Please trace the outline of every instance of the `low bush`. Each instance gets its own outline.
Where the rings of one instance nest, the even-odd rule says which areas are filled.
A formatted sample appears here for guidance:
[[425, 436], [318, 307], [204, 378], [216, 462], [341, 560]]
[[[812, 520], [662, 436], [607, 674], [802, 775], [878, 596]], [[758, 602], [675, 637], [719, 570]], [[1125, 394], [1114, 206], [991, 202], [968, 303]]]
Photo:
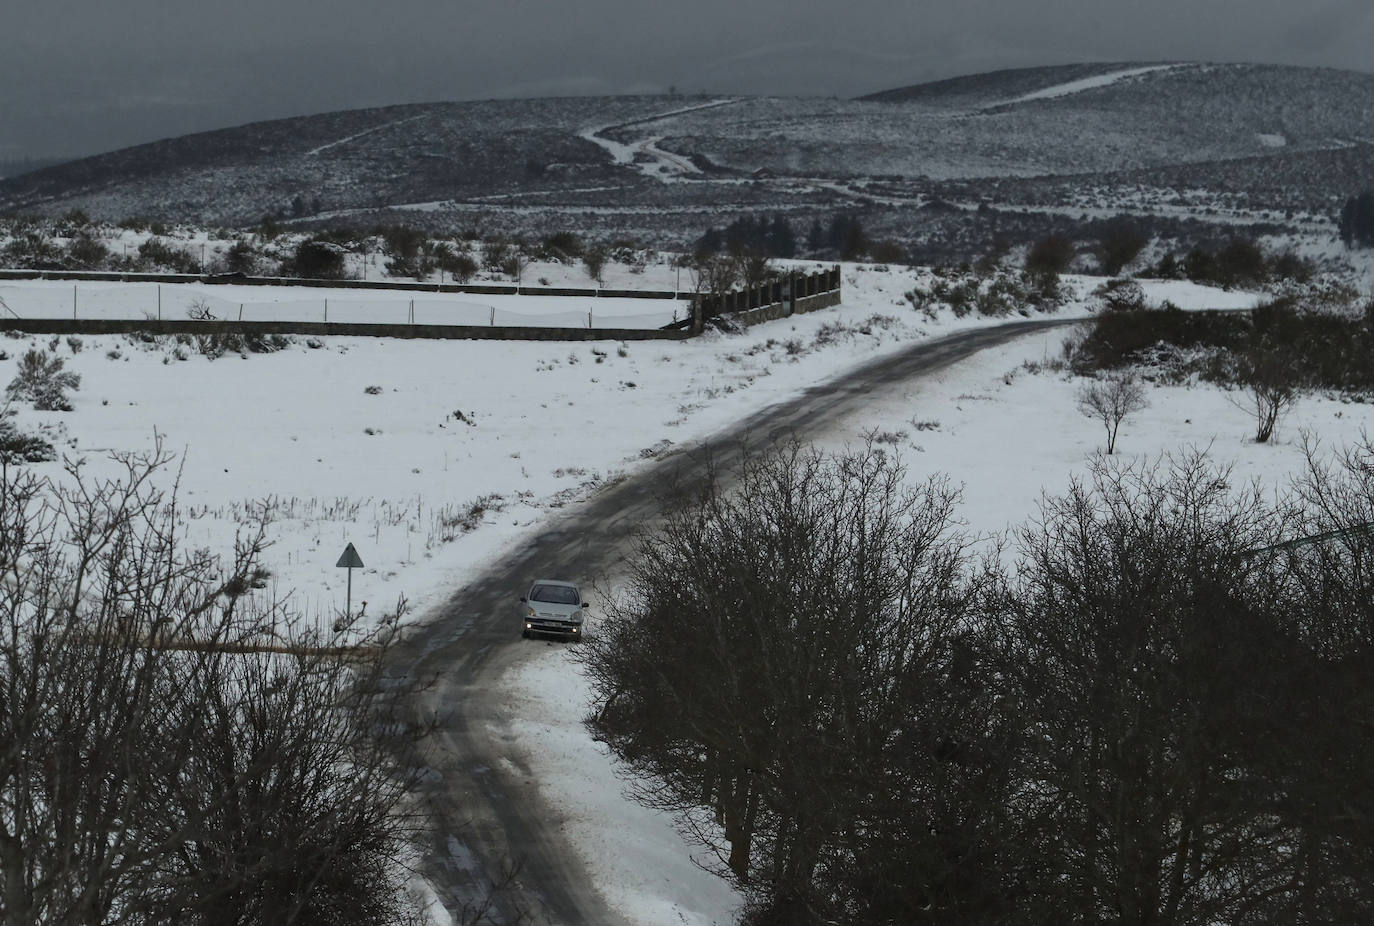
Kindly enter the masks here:
[[287, 348], [295, 342], [293, 337], [286, 335], [274, 334], [225, 332], [216, 334], [194, 336], [198, 352], [210, 359], [215, 359], [225, 354], [272, 353]]
[[1107, 311], [1142, 310], [1148, 308], [1143, 288], [1133, 280], [1119, 278], [1110, 280], [1098, 287], [1093, 294], [1100, 298], [1100, 309]]
[[929, 279], [922, 280], [906, 295], [906, 299], [916, 309], [933, 318], [940, 310], [948, 310], [956, 317], [964, 317], [974, 313], [992, 317], [1002, 317], [1016, 313], [1027, 314], [1032, 311], [1050, 312], [1057, 309], [1062, 299], [1057, 277], [995, 269], [982, 274], [969, 267], [957, 268], [937, 268]]
[[1132, 365], [1155, 366], [1172, 363], [1171, 376], [1180, 374], [1179, 364], [1202, 379], [1230, 385], [1248, 385], [1245, 359], [1258, 351], [1269, 357], [1278, 356], [1291, 382], [1297, 387], [1333, 390], [1354, 395], [1374, 395], [1374, 317], [1317, 311], [1285, 297], [1262, 306], [1250, 313], [1187, 312], [1172, 306], [1151, 310], [1128, 310], [1102, 313], [1094, 320], [1086, 335], [1071, 349], [1070, 364], [1080, 376]]
[[345, 248], [334, 242], [316, 239], [309, 239], [299, 244], [289, 265], [283, 269], [301, 278], [318, 279], [342, 279], [345, 274]]
[[38, 436], [21, 433], [12, 422], [6, 419], [0, 419], [0, 462], [7, 464], [47, 462], [57, 459], [54, 446], [48, 441]]
[[1269, 255], [1256, 242], [1243, 238], [1236, 238], [1218, 246], [1196, 245], [1181, 260], [1174, 254], [1166, 254], [1149, 272], [1151, 276], [1170, 279], [1186, 278], [1194, 282], [1230, 288], [1255, 288], [1289, 281], [1303, 283], [1311, 281], [1316, 273], [1314, 263], [1288, 250]]
[[30, 349], [20, 358], [16, 375], [6, 388], [9, 398], [32, 401], [35, 409], [42, 410], [71, 411], [73, 407], [66, 395], [66, 391], [80, 389], [80, 375], [64, 370], [65, 363], [64, 359], [36, 349]]
[[188, 251], [169, 245], [159, 237], [152, 237], [138, 246], [138, 264], [141, 269], [152, 271], [164, 271], [187, 274], [199, 272], [199, 264], [197, 258]]

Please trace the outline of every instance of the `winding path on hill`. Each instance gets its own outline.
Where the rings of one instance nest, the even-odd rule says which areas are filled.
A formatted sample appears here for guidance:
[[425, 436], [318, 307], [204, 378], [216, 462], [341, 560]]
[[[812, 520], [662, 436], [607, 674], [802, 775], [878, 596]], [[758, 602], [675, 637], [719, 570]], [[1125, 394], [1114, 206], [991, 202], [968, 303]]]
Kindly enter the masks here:
[[922, 342], [812, 388], [792, 399], [764, 410], [699, 445], [697, 451], [672, 455], [585, 500], [546, 525], [544, 530], [513, 550], [506, 559], [454, 594], [436, 619], [414, 628], [392, 662], [394, 677], [434, 681], [418, 695], [414, 707], [419, 716], [438, 720], [427, 744], [421, 802], [433, 821], [424, 872], [458, 924], [493, 882], [507, 882], [483, 922], [548, 926], [615, 926], [626, 923], [597, 892], [559, 826], [560, 809], [544, 799], [522, 757], [497, 680], [532, 652], [518, 631], [516, 607], [520, 583], [537, 574], [595, 578], [612, 572], [633, 529], [657, 516], [659, 488], [673, 477], [698, 478], [706, 454], [729, 466], [745, 438], [822, 434], [880, 394], [949, 366], [984, 349], [1075, 320], [1047, 319], [1012, 323]]
[[655, 147], [663, 136], [650, 136], [627, 143], [617, 142], [605, 136], [604, 133], [652, 123], [684, 114], [738, 104], [738, 99], [724, 98], [687, 106], [620, 123], [593, 127], [581, 130], [577, 135], [605, 149], [616, 164], [635, 165], [635, 154], [642, 154], [653, 160], [649, 163], [641, 165], [641, 171], [651, 178], [666, 182], [686, 174], [700, 174], [701, 170], [688, 159]]

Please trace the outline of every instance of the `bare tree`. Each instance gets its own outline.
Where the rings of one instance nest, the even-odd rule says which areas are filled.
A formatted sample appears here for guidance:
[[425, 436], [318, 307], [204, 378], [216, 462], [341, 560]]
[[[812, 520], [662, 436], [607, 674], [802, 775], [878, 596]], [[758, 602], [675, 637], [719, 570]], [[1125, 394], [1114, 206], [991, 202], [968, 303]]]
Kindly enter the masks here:
[[1269, 441], [1282, 418], [1297, 402], [1300, 396], [1299, 384], [1291, 360], [1283, 350], [1261, 345], [1253, 349], [1240, 360], [1240, 375], [1248, 393], [1256, 421], [1256, 443], [1264, 443]]
[[739, 260], [733, 256], [702, 251], [679, 258], [678, 265], [688, 270], [692, 289], [696, 296], [692, 303], [692, 330], [700, 331], [707, 317], [720, 310], [708, 310], [703, 304], [709, 300], [719, 305], [718, 300], [733, 289], [740, 279], [741, 270]]
[[745, 248], [737, 256], [741, 283], [747, 289], [761, 285], [777, 275], [777, 271], [769, 257], [764, 251], [758, 248]]
[[222, 559], [185, 546], [175, 499], [155, 486], [167, 456], [120, 456], [120, 476], [97, 480], [72, 463], [60, 479], [0, 465], [0, 878], [0, 924], [308, 923], [385, 924], [400, 915], [399, 862], [411, 822], [401, 811], [408, 776], [392, 762], [385, 737], [413, 732], [388, 722], [396, 695], [374, 682], [389, 636], [314, 635], [290, 609], [261, 597], [263, 524], [246, 526], [233, 553]]
[[1199, 455], [1172, 461], [1163, 473], [1145, 466], [1113, 469], [1102, 457], [1087, 484], [1076, 484], [1066, 497], [1047, 500], [1040, 518], [1019, 530], [1020, 558], [1004, 609], [1007, 660], [1001, 677], [1020, 702], [1031, 747], [1025, 750], [1021, 809], [1033, 826], [1026, 856], [1037, 860], [1026, 911], [1056, 921], [1203, 926], [1220, 922], [1273, 921], [1258, 911], [1295, 884], [1293, 849], [1301, 832], [1272, 814], [1272, 783], [1257, 776], [1254, 748], [1273, 708], [1268, 681], [1287, 656], [1276, 635], [1287, 602], [1282, 583], [1248, 552], [1272, 544], [1286, 529], [1257, 487], [1232, 494], [1230, 474], [1212, 467]]
[[1113, 454], [1120, 424], [1126, 417], [1147, 407], [1148, 403], [1141, 383], [1132, 370], [1118, 370], [1110, 373], [1104, 378], [1085, 385], [1078, 391], [1076, 399], [1079, 411], [1086, 416], [1101, 421], [1106, 431], [1107, 441], [1106, 454]]
[[688, 269], [693, 291], [700, 295], [719, 296], [731, 290], [741, 280], [741, 268], [739, 260], [733, 256], [709, 253], [699, 253], [685, 256], [682, 260], [682, 266]]
[[830, 457], [793, 443], [745, 458], [736, 471], [714, 474], [705, 486], [685, 487], [662, 528], [642, 538], [623, 594], [613, 597], [606, 625], [582, 654], [600, 705], [588, 726], [641, 775], [635, 794], [643, 802], [673, 811], [717, 857], [720, 871], [745, 889], [753, 900], [753, 922], [795, 923], [912, 921], [910, 911], [927, 910], [921, 921], [948, 922], [1011, 897], [998, 873], [996, 825], [1005, 779], [985, 770], [1006, 761], [988, 694], [968, 656], [972, 593], [963, 541], [951, 524], [955, 493], [939, 480], [905, 490], [899, 461], [874, 447]]
[[1374, 688], [1374, 519], [1374, 443], [1365, 435], [1358, 444], [1327, 456], [1309, 434], [1304, 440], [1308, 470], [1296, 483], [1298, 519], [1285, 543], [1264, 553], [1278, 561], [1292, 584], [1282, 665], [1268, 673], [1275, 679], [1272, 722], [1256, 733], [1255, 742], [1264, 744], [1262, 774], [1273, 783], [1271, 808], [1300, 834], [1291, 841], [1298, 868], [1295, 888], [1268, 919], [1310, 923], [1367, 922], [1374, 918], [1374, 888], [1364, 873], [1374, 869]]

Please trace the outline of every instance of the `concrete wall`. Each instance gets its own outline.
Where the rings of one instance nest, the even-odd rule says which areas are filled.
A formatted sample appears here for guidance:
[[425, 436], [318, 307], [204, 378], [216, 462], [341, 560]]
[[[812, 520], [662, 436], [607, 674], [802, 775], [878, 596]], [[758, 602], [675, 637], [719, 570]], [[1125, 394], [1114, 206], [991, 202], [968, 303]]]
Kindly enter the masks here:
[[0, 319], [0, 330], [37, 334], [120, 334], [145, 333], [157, 335], [272, 334], [447, 339], [483, 339], [577, 341], [683, 340], [691, 337], [690, 332], [683, 330], [650, 329], [576, 328], [333, 323], [313, 322], [249, 322], [229, 321], [101, 319]]

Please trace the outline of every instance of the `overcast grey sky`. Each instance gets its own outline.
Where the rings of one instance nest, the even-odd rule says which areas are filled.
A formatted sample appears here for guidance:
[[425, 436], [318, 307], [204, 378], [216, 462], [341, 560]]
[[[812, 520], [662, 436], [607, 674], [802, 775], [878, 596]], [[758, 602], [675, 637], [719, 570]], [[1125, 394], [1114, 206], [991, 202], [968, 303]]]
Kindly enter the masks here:
[[1374, 4], [1369, 0], [687, 0], [670, 4], [639, 0], [147, 0], [6, 0], [0, 24], [0, 159], [90, 154], [151, 140], [263, 119], [393, 103], [502, 97], [666, 91], [850, 96], [943, 77], [999, 68], [1086, 61], [1193, 60], [1289, 63], [1374, 71]]

